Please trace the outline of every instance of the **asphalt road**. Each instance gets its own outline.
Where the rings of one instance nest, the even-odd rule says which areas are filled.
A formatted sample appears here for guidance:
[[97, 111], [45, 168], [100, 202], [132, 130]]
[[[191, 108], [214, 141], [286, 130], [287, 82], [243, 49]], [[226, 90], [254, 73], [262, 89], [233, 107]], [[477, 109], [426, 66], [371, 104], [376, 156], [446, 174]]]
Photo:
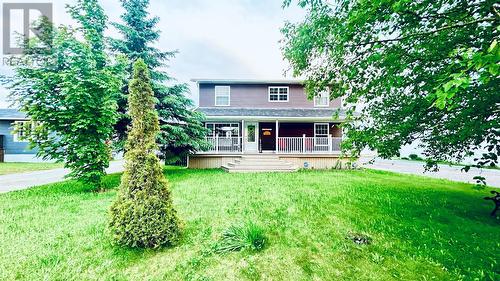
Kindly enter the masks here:
[[500, 188], [500, 170], [496, 169], [482, 169], [472, 168], [467, 172], [461, 172], [462, 166], [452, 166], [444, 164], [439, 164], [439, 172], [424, 172], [424, 162], [403, 160], [390, 160], [376, 159], [373, 164], [368, 164], [362, 165], [368, 168], [397, 172], [402, 173], [412, 174], [445, 179], [462, 182], [473, 183], [477, 182], [472, 178], [479, 175], [486, 178], [487, 185]]
[[[445, 179], [462, 182], [475, 183], [474, 176], [479, 175], [484, 176], [489, 186], [500, 187], [500, 170], [488, 169], [480, 169], [473, 168], [467, 173], [461, 171], [462, 166], [452, 166], [440, 164], [438, 172], [425, 172], [423, 167], [424, 163], [422, 162], [402, 160], [388, 160], [376, 159], [373, 164], [365, 164], [364, 167], [374, 169], [426, 176]], [[25, 189], [34, 186], [42, 185], [61, 181], [65, 180], [64, 176], [68, 174], [68, 169], [57, 169], [41, 171], [13, 174], [0, 176], [0, 193]], [[115, 173], [123, 171], [123, 160], [119, 161], [114, 161], [110, 163], [110, 167], [107, 169], [107, 173]]]
[[[65, 175], [69, 174], [69, 170], [61, 168], [57, 169], [30, 172], [20, 173], [5, 175], [0, 176], [0, 193], [12, 191], [25, 189], [30, 187], [58, 182], [65, 180]], [[110, 162], [110, 167], [105, 171], [108, 173], [115, 173], [123, 171], [123, 160], [118, 161], [114, 161]]]

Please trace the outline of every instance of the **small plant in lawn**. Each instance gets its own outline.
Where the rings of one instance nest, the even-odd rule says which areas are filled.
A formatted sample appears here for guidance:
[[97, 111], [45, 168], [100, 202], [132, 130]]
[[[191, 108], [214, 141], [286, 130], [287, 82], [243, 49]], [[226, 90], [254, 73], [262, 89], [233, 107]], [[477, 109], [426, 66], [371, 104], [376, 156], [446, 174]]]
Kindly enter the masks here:
[[159, 132], [159, 125], [158, 116], [154, 108], [155, 104], [153, 93], [150, 84], [150, 76], [146, 64], [140, 58], [134, 65], [133, 78], [130, 83], [129, 111], [132, 118], [132, 126], [128, 136], [126, 147], [126, 157], [125, 171], [123, 175], [117, 199], [112, 205], [110, 211], [111, 217], [109, 226], [114, 239], [118, 244], [133, 247], [141, 247], [154, 248], [164, 245], [174, 244], [180, 236], [180, 223], [173, 205], [168, 183], [163, 174], [163, 170], [158, 158], [155, 153], [158, 149], [155, 140]]
[[369, 236], [364, 234], [358, 233], [348, 233], [346, 239], [350, 240], [356, 244], [359, 245], [367, 245], [371, 244], [372, 240]]
[[235, 225], [231, 226], [223, 232], [220, 241], [216, 245], [214, 250], [218, 253], [224, 253], [244, 250], [259, 251], [265, 247], [267, 239], [264, 234], [264, 230], [260, 227], [252, 222], [249, 222], [245, 224]]

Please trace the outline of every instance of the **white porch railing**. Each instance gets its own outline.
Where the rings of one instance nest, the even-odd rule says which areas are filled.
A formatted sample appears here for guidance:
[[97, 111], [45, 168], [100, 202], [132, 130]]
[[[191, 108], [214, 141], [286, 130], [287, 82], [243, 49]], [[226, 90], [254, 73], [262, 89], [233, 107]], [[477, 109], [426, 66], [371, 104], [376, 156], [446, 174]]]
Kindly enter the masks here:
[[242, 152], [242, 137], [223, 137], [219, 136], [217, 137], [207, 137], [206, 140], [208, 144], [208, 149], [203, 153], [238, 153]]
[[[326, 154], [338, 152], [340, 151], [340, 145], [342, 138], [338, 137], [304, 137], [278, 137], [276, 146], [278, 154]], [[199, 153], [220, 154], [229, 154], [233, 153], [238, 154], [243, 152], [242, 137], [231, 137], [215, 136], [205, 138], [209, 146], [204, 151], [200, 151]]]
[[336, 152], [340, 151], [340, 145], [342, 138], [332, 137], [306, 137], [279, 137], [277, 145], [278, 149], [278, 153], [289, 154], [304, 154], [329, 153]]

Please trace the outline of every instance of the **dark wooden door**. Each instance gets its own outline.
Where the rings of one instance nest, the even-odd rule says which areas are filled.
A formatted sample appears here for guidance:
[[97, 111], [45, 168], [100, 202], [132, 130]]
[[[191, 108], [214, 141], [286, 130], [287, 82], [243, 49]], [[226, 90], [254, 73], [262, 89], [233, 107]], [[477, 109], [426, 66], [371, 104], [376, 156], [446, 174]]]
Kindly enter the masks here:
[[276, 132], [275, 123], [261, 123], [259, 124], [260, 132], [260, 138], [261, 150], [264, 151], [270, 151], [268, 150], [274, 151], [276, 148]]

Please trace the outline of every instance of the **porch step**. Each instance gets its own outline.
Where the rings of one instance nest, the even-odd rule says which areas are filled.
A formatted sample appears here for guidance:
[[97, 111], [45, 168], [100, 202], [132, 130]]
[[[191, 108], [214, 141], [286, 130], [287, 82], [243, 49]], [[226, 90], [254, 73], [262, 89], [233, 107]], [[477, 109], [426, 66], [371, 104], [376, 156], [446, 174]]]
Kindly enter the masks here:
[[260, 155], [244, 155], [240, 158], [245, 159], [249, 159], [266, 160], [279, 160], [279, 157], [275, 155], [267, 155], [264, 154]]
[[254, 156], [242, 156], [242, 158], [234, 160], [234, 161], [222, 166], [223, 169], [228, 172], [293, 172], [298, 170], [298, 168], [292, 164], [282, 160], [277, 156], [269, 155], [263, 156], [258, 155]]
[[277, 163], [277, 160], [273, 159], [261, 159], [263, 160], [257, 159], [236, 159], [235, 158], [234, 163], [249, 163], [266, 164], [270, 164]]

